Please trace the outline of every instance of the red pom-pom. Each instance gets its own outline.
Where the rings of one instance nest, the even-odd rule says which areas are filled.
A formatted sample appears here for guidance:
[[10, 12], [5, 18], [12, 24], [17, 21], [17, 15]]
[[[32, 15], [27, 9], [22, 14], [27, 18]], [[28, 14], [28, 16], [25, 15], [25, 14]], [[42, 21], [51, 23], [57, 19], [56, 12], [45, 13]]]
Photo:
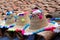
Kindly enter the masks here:
[[43, 17], [43, 15], [39, 15], [39, 18], [42, 19]]
[[16, 32], [19, 32], [23, 34], [24, 36], [25, 30], [16, 29]]
[[46, 31], [52, 31], [57, 28], [55, 27], [48, 27], [50, 28], [45, 28]]

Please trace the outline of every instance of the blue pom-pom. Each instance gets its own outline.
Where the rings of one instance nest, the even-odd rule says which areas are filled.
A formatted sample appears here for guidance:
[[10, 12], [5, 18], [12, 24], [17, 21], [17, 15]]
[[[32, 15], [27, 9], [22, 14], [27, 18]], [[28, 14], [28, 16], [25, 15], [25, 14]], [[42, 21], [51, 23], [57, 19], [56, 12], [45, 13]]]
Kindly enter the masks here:
[[14, 13], [13, 12], [13, 11], [9, 11], [5, 14], [8, 15], [8, 16]]
[[30, 24], [26, 24], [23, 29], [24, 31], [28, 26], [29, 28]]
[[10, 28], [15, 26], [15, 24], [14, 24], [13, 24], [8, 27]]
[[19, 16], [24, 16], [24, 14], [19, 14]]
[[9, 28], [7, 26], [3, 26], [3, 28]]
[[60, 18], [55, 18], [55, 20], [60, 20]]
[[44, 11], [40, 10], [42, 14], [42, 12]]
[[38, 29], [35, 33], [34, 31], [33, 34], [37, 34], [37, 33], [45, 31], [45, 29], [43, 28], [39, 30]]
[[32, 15], [29, 16], [31, 20], [32, 16]]
[[12, 13], [8, 12], [7, 11], [6, 15], [10, 15]]
[[55, 24], [57, 22], [53, 21], [50, 21], [50, 23]]
[[53, 21], [56, 20], [60, 20], [60, 18], [52, 18], [49, 20]]
[[49, 19], [52, 21], [56, 19], [54, 18]]

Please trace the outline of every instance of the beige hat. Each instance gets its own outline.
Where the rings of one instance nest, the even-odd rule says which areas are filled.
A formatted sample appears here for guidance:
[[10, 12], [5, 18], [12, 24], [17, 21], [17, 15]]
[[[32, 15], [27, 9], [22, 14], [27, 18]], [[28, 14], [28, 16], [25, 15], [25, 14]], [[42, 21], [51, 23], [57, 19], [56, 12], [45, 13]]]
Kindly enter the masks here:
[[11, 16], [6, 16], [7, 20], [5, 22], [6, 25], [10, 25], [14, 23], [15, 23], [15, 19], [13, 14], [9, 15]]
[[[48, 26], [49, 23], [48, 22], [44, 15], [45, 14], [42, 14], [40, 10], [37, 10], [33, 11], [31, 15], [33, 15], [31, 19], [30, 20], [30, 27], [26, 29], [26, 33], [24, 34], [31, 34], [32, 32], [36, 32], [38, 30], [47, 26]], [[38, 15], [39, 15], [43, 18], [40, 19]]]
[[[32, 17], [30, 22], [31, 25], [30, 25], [30, 28], [29, 29], [31, 29], [31, 30], [36, 30], [46, 26], [48, 25], [48, 22], [47, 19], [45, 17], [44, 14], [42, 14], [40, 10], [35, 10], [35, 11], [33, 11], [32, 15], [35, 15]], [[38, 15], [40, 15], [38, 16]], [[39, 17], [40, 16], [40, 17]]]
[[19, 28], [23, 28], [23, 26], [29, 23], [29, 13], [27, 12], [22, 12], [17, 14], [18, 16], [18, 20], [17, 18], [16, 25], [19, 26], [21, 27]]

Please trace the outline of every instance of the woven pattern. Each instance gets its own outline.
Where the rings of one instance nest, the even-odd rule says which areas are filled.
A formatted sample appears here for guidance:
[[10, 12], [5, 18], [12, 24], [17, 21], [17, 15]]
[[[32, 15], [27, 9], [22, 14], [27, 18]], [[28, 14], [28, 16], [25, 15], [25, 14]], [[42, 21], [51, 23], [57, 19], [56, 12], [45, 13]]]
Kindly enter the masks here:
[[[14, 9], [14, 10], [27, 11], [31, 11], [31, 9], [37, 6], [38, 7], [43, 10], [45, 14], [52, 12], [59, 11], [60, 9], [60, 0], [55, 1], [57, 0], [9, 0], [3, 1], [5, 0], [0, 0], [0, 9], [1, 9], [0, 12], [2, 9], [1, 8], [5, 9], [10, 10]], [[6, 5], [5, 6], [5, 4], [6, 4]]]

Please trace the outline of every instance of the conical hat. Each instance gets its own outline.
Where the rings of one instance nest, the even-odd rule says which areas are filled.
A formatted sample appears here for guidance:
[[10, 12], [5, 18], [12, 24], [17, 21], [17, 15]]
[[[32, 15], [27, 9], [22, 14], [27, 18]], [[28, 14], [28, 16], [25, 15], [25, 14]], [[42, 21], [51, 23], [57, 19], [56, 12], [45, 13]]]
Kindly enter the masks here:
[[14, 23], [15, 23], [15, 19], [13, 14], [10, 15], [5, 17], [8, 19], [5, 21], [6, 25], [10, 25]]
[[[48, 25], [48, 22], [45, 17], [43, 13], [42, 15], [42, 12], [40, 10], [36, 10], [34, 11], [33, 11], [32, 15], [34, 15], [30, 20], [30, 25], [31, 23], [30, 28], [30, 29], [34, 29], [32, 30], [37, 29], [44, 27]], [[34, 27], [33, 28], [33, 26], [34, 26]], [[37, 26], [39, 27], [36, 27]]]
[[[29, 33], [34, 32], [38, 30], [47, 26], [48, 26], [48, 22], [44, 15], [45, 14], [41, 14], [43, 13], [39, 10], [36, 10], [32, 12], [32, 15], [35, 15], [31, 17], [33, 18], [30, 19], [30, 27], [26, 29], [26, 33]], [[41, 20], [37, 15], [38, 15], [42, 16]]]
[[28, 12], [21, 12], [23, 13], [18, 13], [18, 17], [16, 23], [17, 26], [23, 26], [21, 28], [25, 25], [29, 23], [29, 18], [28, 14], [29, 16]]

